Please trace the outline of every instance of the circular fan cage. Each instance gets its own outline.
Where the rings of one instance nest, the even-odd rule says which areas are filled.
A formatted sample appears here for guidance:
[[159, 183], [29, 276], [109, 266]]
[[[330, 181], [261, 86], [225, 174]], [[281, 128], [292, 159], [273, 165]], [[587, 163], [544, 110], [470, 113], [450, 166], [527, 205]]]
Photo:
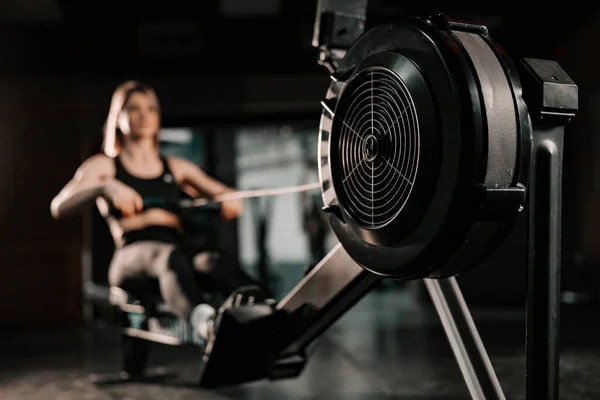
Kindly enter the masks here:
[[411, 19], [390, 25], [377, 27], [362, 35], [346, 54], [335, 73], [324, 101], [320, 127], [319, 164], [324, 206], [334, 233], [350, 256], [364, 268], [382, 276], [402, 279], [437, 278], [452, 276], [478, 265], [494, 250], [512, 228], [525, 200], [518, 199], [519, 204], [510, 204], [502, 214], [482, 216], [491, 190], [524, 190], [527, 183], [531, 153], [531, 124], [525, 103], [521, 97], [521, 86], [512, 61], [487, 34], [485, 29], [464, 31], [454, 30], [445, 23], [437, 23], [430, 19]]
[[388, 69], [380, 67], [371, 67], [360, 72], [349, 83], [336, 110], [338, 134], [335, 153], [337, 157], [332, 167], [336, 170], [334, 174], [340, 178], [337, 184], [337, 194], [349, 217], [363, 228], [376, 229], [385, 226], [399, 214], [410, 196], [418, 172], [420, 141], [418, 119], [414, 103], [408, 90], [396, 73]]

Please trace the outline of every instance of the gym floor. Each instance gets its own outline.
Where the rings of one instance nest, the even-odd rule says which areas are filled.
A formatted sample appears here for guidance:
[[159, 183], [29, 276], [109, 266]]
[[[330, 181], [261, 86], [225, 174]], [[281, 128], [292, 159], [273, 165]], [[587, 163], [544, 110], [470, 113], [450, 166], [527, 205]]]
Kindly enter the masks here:
[[[132, 384], [98, 387], [91, 382], [90, 376], [96, 373], [115, 372], [119, 364], [119, 333], [111, 328], [97, 328], [93, 330], [68, 330], [0, 333], [0, 400], [57, 399], [63, 400], [158, 399], [180, 400], [187, 399], [358, 399], [365, 400], [384, 399], [441, 400], [468, 399], [469, 395], [435, 312], [430, 306], [418, 304], [403, 290], [389, 289], [371, 293], [333, 326], [321, 340], [302, 375], [296, 379], [274, 382], [264, 381], [212, 391], [198, 389], [193, 386], [199, 370], [200, 354], [196, 348], [176, 348], [157, 345], [152, 348], [151, 365], [167, 367], [178, 375], [166, 384]], [[561, 400], [600, 399], [600, 327], [595, 309], [567, 308], [562, 313], [561, 350]], [[524, 311], [519, 309], [507, 310], [473, 309], [473, 314], [507, 397], [511, 399], [524, 399]]]

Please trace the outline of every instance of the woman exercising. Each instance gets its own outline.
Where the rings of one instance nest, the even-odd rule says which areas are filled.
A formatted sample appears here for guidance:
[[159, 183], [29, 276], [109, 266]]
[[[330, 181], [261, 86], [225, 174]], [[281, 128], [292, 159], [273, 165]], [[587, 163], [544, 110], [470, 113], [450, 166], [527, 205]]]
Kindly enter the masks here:
[[[175, 157], [164, 158], [159, 154], [158, 135], [160, 128], [160, 106], [157, 96], [151, 87], [134, 81], [127, 81], [119, 86], [113, 94], [104, 132], [103, 154], [95, 155], [84, 161], [71, 180], [51, 202], [51, 214], [57, 219], [70, 215], [94, 201], [106, 219], [115, 242], [116, 250], [109, 268], [109, 284], [120, 288], [130, 278], [147, 275], [158, 279], [162, 297], [178, 316], [189, 321], [202, 339], [208, 340], [215, 311], [214, 307], [206, 303], [200, 290], [195, 284], [192, 267], [179, 247], [182, 227], [182, 223], [175, 214], [161, 208], [143, 209], [142, 197], [160, 198], [169, 202], [179, 202], [183, 191], [209, 198], [234, 190], [210, 177], [194, 164], [186, 160]], [[226, 220], [237, 218], [243, 210], [242, 200], [231, 200], [222, 203], [222, 217]]]

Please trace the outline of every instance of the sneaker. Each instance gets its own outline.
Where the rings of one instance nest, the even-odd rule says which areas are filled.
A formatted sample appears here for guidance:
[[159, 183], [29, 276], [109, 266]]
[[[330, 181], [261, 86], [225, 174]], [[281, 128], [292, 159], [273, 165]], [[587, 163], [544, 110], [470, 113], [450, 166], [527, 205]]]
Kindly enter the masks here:
[[200, 304], [193, 309], [190, 315], [190, 322], [194, 330], [201, 339], [206, 343], [210, 341], [213, 334], [214, 320], [217, 313], [215, 309], [211, 306], [207, 304]]

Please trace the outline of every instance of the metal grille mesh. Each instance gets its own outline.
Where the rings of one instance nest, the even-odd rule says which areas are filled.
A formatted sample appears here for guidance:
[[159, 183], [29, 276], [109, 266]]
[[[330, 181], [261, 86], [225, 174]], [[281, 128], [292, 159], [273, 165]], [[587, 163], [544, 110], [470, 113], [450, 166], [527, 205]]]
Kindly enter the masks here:
[[416, 110], [410, 94], [401, 79], [393, 71], [379, 67], [363, 70], [349, 83], [341, 98], [336, 111], [338, 136], [337, 145], [337, 160], [333, 162], [332, 168], [336, 168], [340, 179], [335, 189], [347, 213], [361, 226], [373, 229], [389, 223], [402, 209], [410, 196], [416, 177], [419, 165], [420, 140], [419, 127]]

